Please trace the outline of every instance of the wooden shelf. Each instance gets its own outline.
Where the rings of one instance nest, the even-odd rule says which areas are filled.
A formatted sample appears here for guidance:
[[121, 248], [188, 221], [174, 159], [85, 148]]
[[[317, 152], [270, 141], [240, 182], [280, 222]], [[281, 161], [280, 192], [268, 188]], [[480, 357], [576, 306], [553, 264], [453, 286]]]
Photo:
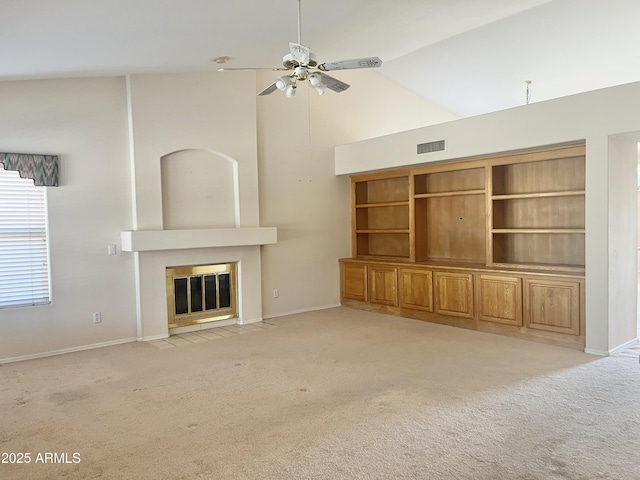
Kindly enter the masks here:
[[417, 199], [424, 198], [451, 197], [452, 196], [475, 195], [481, 195], [485, 194], [485, 189], [476, 189], [474, 190], [465, 190], [444, 192], [432, 193], [427, 193], [415, 194], [413, 197]]
[[497, 262], [491, 265], [492, 267], [503, 268], [507, 268], [511, 270], [523, 271], [524, 270], [541, 270], [554, 273], [559, 272], [574, 272], [583, 274], [585, 270], [585, 266], [581, 264], [577, 265], [562, 264], [538, 263], [534, 262], [528, 263], [503, 263]]
[[356, 203], [355, 208], [376, 208], [396, 206], [409, 206], [410, 201], [396, 201], [394, 202], [383, 202], [364, 204], [357, 204]]
[[540, 198], [565, 197], [570, 196], [578, 196], [585, 195], [585, 190], [574, 190], [570, 191], [562, 191], [546, 192], [528, 193], [518, 194], [496, 195], [491, 196], [492, 200], [506, 200], [517, 199]]
[[513, 229], [492, 229], [492, 233], [497, 234], [584, 234], [586, 229], [570, 229], [548, 228], [549, 229], [541, 228], [515, 228]]
[[411, 230], [407, 229], [368, 229], [366, 230], [356, 230], [355, 233], [360, 234], [409, 234]]

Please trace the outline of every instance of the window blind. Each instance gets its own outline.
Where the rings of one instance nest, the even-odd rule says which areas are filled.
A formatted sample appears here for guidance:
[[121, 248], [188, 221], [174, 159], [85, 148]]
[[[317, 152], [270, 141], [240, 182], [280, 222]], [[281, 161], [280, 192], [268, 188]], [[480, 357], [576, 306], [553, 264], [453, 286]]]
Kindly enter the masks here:
[[50, 294], [46, 199], [45, 187], [35, 187], [32, 179], [22, 179], [17, 172], [4, 170], [0, 165], [0, 308], [28, 305], [36, 305], [50, 302]]

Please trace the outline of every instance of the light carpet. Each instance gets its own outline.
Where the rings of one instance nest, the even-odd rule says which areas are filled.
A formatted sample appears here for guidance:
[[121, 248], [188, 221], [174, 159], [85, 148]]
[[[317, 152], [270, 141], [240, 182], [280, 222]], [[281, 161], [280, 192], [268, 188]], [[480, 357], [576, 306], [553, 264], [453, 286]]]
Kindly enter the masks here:
[[[133, 343], [0, 366], [0, 454], [30, 453], [30, 464], [0, 463], [0, 479], [331, 479], [640, 479], [640, 365], [635, 354], [602, 358], [569, 349], [347, 308], [336, 308], [273, 319], [279, 327], [164, 350], [145, 343]], [[69, 463], [34, 461], [44, 453], [56, 454], [53, 459]]]

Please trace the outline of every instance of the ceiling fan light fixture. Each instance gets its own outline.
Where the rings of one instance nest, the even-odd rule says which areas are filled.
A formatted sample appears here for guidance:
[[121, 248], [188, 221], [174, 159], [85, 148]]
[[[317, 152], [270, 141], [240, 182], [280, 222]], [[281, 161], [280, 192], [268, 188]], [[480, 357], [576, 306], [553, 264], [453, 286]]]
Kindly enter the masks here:
[[323, 85], [319, 85], [317, 86], [313, 86], [314, 89], [318, 95], [322, 95], [325, 93], [326, 87]]
[[289, 77], [281, 77], [277, 79], [275, 83], [276, 87], [280, 90], [284, 90], [291, 85], [291, 82]]
[[313, 73], [308, 76], [308, 80], [310, 84], [314, 87], [318, 87], [322, 84], [322, 80], [319, 74], [315, 73]]
[[291, 98], [295, 97], [296, 92], [296, 88], [295, 84], [289, 84], [284, 91], [285, 91], [285, 95], [289, 98]]

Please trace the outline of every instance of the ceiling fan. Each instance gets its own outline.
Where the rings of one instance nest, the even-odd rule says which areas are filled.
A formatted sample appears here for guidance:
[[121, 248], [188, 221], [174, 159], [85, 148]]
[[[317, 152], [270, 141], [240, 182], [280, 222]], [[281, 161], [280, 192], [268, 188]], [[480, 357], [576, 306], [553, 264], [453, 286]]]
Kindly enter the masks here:
[[[370, 68], [377, 68], [383, 64], [379, 57], [368, 57], [346, 60], [318, 63], [315, 56], [308, 47], [301, 44], [301, 0], [298, 0], [298, 43], [289, 43], [290, 52], [283, 57], [283, 67], [268, 69], [274, 71], [289, 71], [290, 73], [279, 78], [259, 93], [258, 97], [268, 95], [278, 90], [283, 91], [288, 98], [294, 98], [299, 82], [308, 81], [312, 88], [321, 96], [327, 88], [337, 93], [347, 90], [350, 85], [324, 73], [328, 71]], [[257, 70], [252, 68], [222, 68], [218, 71], [233, 70]]]

